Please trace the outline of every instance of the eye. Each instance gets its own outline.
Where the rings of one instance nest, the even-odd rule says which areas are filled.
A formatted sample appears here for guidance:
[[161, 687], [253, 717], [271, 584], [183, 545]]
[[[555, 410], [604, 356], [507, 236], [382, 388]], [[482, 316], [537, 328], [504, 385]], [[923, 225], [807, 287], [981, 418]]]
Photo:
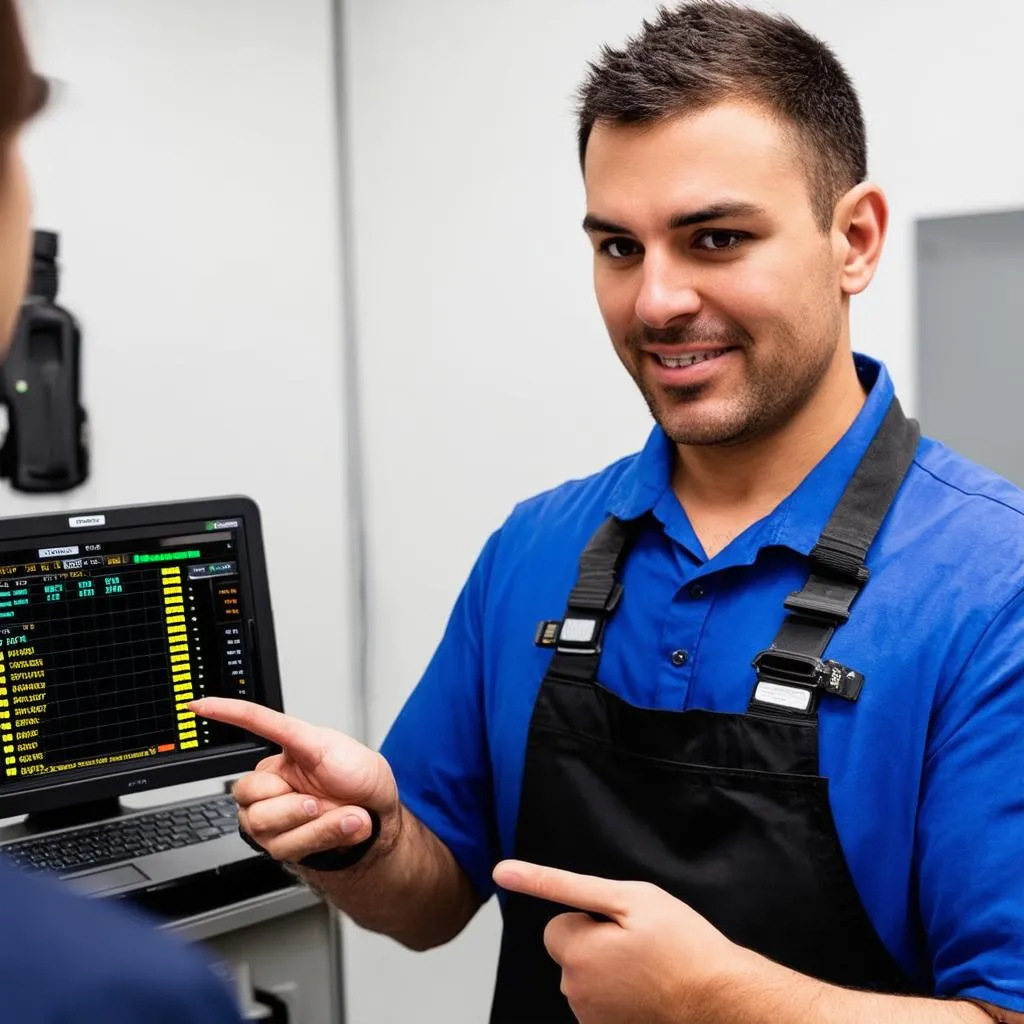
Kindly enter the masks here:
[[700, 233], [695, 240], [694, 244], [697, 249], [708, 252], [725, 252], [737, 248], [740, 243], [748, 237], [744, 232], [721, 230], [712, 230]]
[[599, 250], [613, 260], [623, 260], [642, 252], [640, 245], [634, 240], [623, 237], [614, 237], [606, 239], [600, 243]]

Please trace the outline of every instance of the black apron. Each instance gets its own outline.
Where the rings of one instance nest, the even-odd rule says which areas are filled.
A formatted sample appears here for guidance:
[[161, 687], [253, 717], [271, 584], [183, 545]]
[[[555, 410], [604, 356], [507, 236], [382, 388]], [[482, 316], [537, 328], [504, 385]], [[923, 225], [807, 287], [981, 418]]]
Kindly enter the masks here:
[[[617, 577], [640, 524], [607, 519], [586, 546], [564, 620], [540, 623], [536, 642], [556, 648], [537, 697], [529, 729], [513, 857], [599, 877], [650, 881], [688, 904], [733, 941], [799, 972], [834, 984], [887, 993], [912, 993], [916, 988], [884, 946], [864, 910], [845, 861], [830, 808], [827, 779], [819, 777], [818, 698], [856, 700], [864, 680], [855, 670], [821, 658], [836, 627], [848, 620], [850, 608], [869, 575], [864, 560], [916, 451], [919, 430], [894, 401], [811, 555], [811, 573], [803, 589], [787, 598], [784, 623], [770, 648], [756, 656], [752, 698], [745, 714], [647, 709], [624, 702], [597, 682], [603, 627], [623, 594]], [[508, 895], [491, 1023], [538, 1024], [576, 1020], [560, 989], [560, 969], [543, 948], [543, 930], [550, 919], [566, 908], [515, 893]]]

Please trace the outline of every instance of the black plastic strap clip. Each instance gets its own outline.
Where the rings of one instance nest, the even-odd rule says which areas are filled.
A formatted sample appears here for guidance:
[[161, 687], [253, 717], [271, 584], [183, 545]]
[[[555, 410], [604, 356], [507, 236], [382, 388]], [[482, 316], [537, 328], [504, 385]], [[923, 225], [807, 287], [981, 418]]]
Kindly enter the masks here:
[[623, 592], [622, 585], [616, 582], [601, 610], [577, 609], [571, 603], [564, 620], [545, 620], [539, 623], [534, 638], [535, 645], [543, 647], [555, 647], [560, 653], [590, 655], [598, 654], [601, 649], [601, 642], [607, 619], [617, 607]]
[[818, 695], [824, 692], [852, 702], [858, 699], [864, 683], [864, 675], [833, 660], [824, 661], [818, 657], [772, 648], [759, 653], [753, 661], [758, 680], [751, 701], [752, 706], [770, 706], [810, 715], [816, 708]]
[[553, 647], [562, 653], [591, 655], [599, 652], [604, 623], [604, 617], [584, 616], [567, 616], [565, 620], [544, 620], [538, 624], [534, 638], [535, 645], [542, 647]]

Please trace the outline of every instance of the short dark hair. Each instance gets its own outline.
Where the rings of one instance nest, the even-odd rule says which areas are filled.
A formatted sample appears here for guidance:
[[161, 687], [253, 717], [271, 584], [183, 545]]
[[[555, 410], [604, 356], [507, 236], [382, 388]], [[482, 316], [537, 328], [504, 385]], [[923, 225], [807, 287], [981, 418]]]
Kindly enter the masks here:
[[49, 91], [47, 81], [34, 72], [27, 50], [14, 0], [0, 0], [0, 139], [7, 139], [45, 106]]
[[830, 227], [836, 202], [846, 191], [867, 178], [866, 136], [860, 103], [851, 80], [831, 49], [788, 17], [766, 13], [721, 0], [693, 0], [674, 9], [658, 8], [656, 20], [643, 22], [642, 30], [619, 50], [606, 45], [577, 92], [579, 164], [584, 167], [588, 140], [595, 123], [623, 124], [653, 122], [706, 109], [722, 100], [739, 99], [759, 104], [792, 128], [807, 154], [810, 200], [817, 223], [824, 232]]

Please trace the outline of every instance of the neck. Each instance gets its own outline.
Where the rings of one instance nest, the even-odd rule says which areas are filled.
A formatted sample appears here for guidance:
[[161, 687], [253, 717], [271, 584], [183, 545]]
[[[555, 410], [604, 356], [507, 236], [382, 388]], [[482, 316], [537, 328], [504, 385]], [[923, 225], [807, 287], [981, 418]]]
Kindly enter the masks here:
[[673, 487], [684, 507], [697, 506], [708, 511], [722, 509], [742, 518], [745, 510], [751, 513], [750, 523], [768, 513], [793, 491], [814, 467], [840, 439], [856, 418], [865, 400], [850, 351], [844, 345], [814, 395], [785, 425], [769, 434], [733, 446], [696, 446], [678, 445]]

